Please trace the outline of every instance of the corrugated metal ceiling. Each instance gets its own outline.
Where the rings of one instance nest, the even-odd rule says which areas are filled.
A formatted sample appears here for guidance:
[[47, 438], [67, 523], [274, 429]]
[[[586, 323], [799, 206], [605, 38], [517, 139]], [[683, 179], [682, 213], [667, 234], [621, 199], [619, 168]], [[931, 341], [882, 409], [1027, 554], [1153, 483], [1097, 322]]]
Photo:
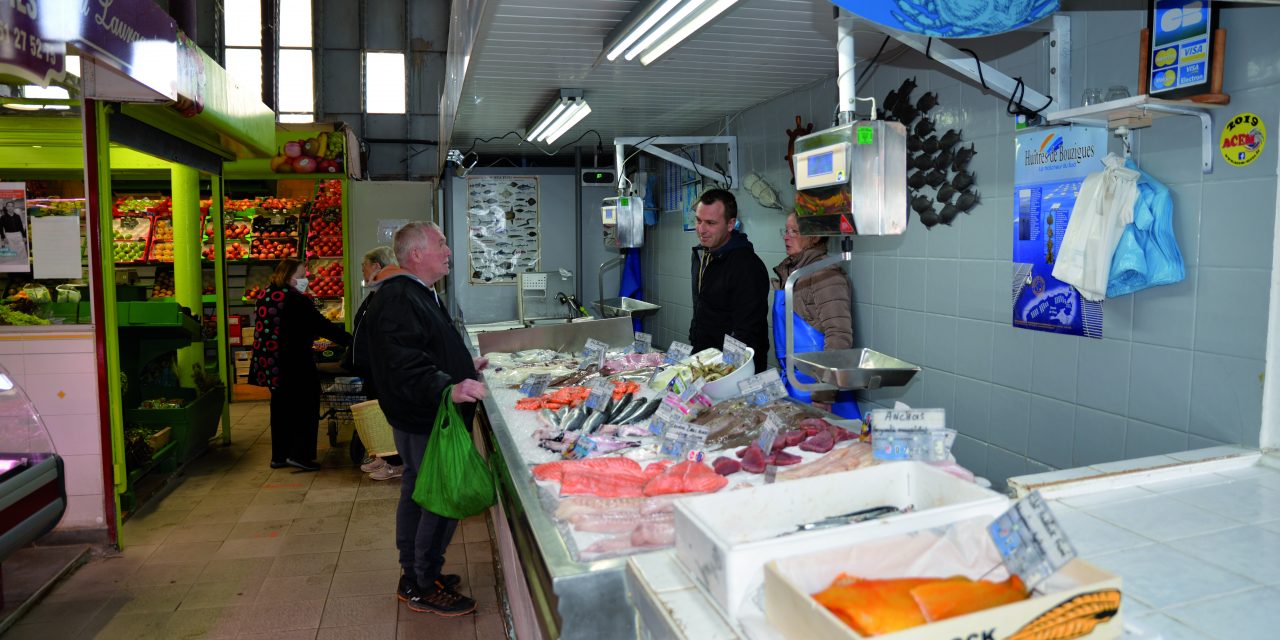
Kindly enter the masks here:
[[[476, 138], [487, 138], [528, 127], [563, 88], [582, 88], [593, 112], [555, 143], [566, 144], [592, 128], [599, 132], [609, 153], [614, 136], [689, 135], [721, 118], [836, 73], [835, 37], [832, 4], [823, 0], [745, 0], [651, 66], [597, 62], [605, 38], [639, 3], [633, 0], [489, 0], [497, 4], [473, 54], [454, 131], [452, 148], [466, 150]], [[542, 155], [514, 136], [474, 146], [482, 155]], [[874, 55], [884, 37], [869, 32], [858, 32], [857, 53], [860, 60]], [[578, 144], [594, 147], [595, 137], [591, 134]], [[886, 51], [901, 46], [892, 41]]]

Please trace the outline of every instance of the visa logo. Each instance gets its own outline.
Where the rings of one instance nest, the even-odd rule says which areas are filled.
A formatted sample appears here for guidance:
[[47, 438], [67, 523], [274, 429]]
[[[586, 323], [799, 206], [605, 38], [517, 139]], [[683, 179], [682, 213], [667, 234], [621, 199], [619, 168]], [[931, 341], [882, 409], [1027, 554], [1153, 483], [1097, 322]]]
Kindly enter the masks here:
[[1185, 63], [1203, 59], [1207, 56], [1207, 46], [1205, 42], [1202, 41], [1181, 46], [1181, 61]]

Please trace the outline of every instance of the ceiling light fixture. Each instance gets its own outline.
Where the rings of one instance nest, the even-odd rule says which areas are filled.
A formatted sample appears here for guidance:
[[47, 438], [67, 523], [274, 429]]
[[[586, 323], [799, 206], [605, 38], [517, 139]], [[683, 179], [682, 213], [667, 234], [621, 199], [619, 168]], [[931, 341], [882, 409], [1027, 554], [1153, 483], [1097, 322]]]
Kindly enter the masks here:
[[610, 61], [617, 61], [619, 57], [630, 62], [638, 57], [642, 65], [649, 65], [735, 4], [739, 0], [651, 0], [642, 7], [635, 11], [606, 38], [605, 58]]
[[543, 142], [547, 144], [551, 144], [592, 112], [591, 108], [585, 100], [580, 89], [561, 89], [560, 96], [529, 129], [526, 139], [532, 142]]

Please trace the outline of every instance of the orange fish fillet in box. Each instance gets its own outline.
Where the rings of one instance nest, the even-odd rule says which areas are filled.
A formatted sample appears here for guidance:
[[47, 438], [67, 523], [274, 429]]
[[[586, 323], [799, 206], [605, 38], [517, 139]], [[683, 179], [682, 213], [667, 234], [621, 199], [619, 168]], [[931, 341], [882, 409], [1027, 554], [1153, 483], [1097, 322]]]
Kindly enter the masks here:
[[933, 622], [995, 607], [1027, 599], [1027, 593], [1023, 582], [1015, 575], [1003, 582], [975, 581], [964, 579], [953, 579], [922, 585], [911, 590], [911, 594], [927, 620]]
[[947, 578], [909, 578], [866, 580], [841, 573], [827, 589], [814, 595], [815, 599], [862, 636], [871, 636], [894, 632], [1026, 599], [1024, 584], [1015, 576], [1004, 582], [972, 581], [962, 576]]

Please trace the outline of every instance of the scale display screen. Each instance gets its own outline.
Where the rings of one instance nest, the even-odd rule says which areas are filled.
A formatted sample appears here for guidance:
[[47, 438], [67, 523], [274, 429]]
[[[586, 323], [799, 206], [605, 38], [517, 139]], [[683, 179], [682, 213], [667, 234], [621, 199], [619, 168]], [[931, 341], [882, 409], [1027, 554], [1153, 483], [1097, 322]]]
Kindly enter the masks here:
[[1151, 57], [1149, 61], [1150, 95], [1164, 97], [1177, 97], [1207, 90], [1210, 79], [1209, 68], [1213, 16], [1210, 0], [1153, 0], [1151, 11], [1152, 38]]
[[809, 156], [807, 160], [807, 177], [813, 177], [831, 174], [833, 170], [833, 152], [829, 151], [824, 153]]

